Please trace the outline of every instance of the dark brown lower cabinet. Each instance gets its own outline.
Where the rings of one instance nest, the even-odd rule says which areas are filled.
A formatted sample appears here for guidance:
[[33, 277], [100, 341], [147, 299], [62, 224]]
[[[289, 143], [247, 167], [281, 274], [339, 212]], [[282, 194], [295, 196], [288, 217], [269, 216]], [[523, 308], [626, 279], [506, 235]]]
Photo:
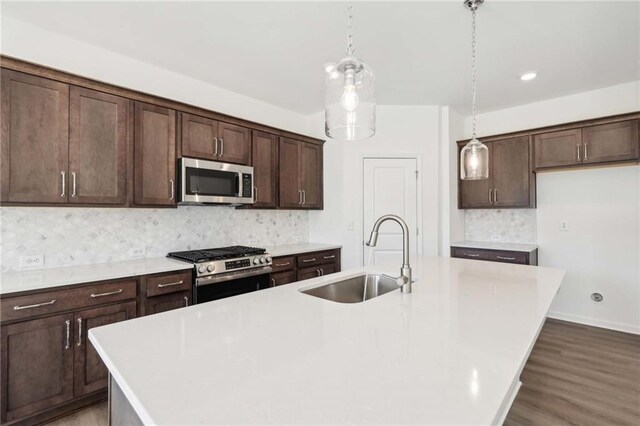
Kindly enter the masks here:
[[277, 286], [330, 274], [341, 271], [341, 249], [319, 251], [302, 253], [296, 255], [275, 257], [273, 260], [273, 271], [271, 274], [271, 282], [272, 286]]
[[99, 307], [77, 312], [74, 317], [74, 324], [76, 331], [74, 345], [74, 395], [77, 397], [107, 388], [108, 371], [94, 347], [88, 339], [88, 329], [127, 320], [136, 317], [136, 301], [124, 303]]
[[451, 257], [468, 259], [489, 261], [527, 265], [538, 265], [537, 254], [537, 249], [529, 252], [505, 250], [485, 249], [461, 247], [451, 247]]
[[290, 271], [280, 272], [271, 274], [271, 282], [272, 286], [278, 286], [291, 283], [296, 281], [296, 275], [295, 271], [291, 270]]
[[64, 314], [50, 317], [25, 321], [1, 327], [2, 339], [2, 370], [1, 375], [2, 403], [1, 422], [6, 423], [16, 419], [23, 418], [71, 400], [74, 396], [73, 363], [74, 356], [73, 339], [73, 314]]
[[179, 292], [161, 295], [147, 298], [145, 302], [145, 315], [149, 315], [181, 308], [191, 305], [190, 300], [191, 293], [188, 290]]

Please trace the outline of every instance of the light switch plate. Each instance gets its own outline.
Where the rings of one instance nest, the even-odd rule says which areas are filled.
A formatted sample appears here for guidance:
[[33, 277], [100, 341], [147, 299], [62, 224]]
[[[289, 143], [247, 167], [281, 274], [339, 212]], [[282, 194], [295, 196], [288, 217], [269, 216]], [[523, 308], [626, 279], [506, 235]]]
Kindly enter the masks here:
[[569, 231], [569, 226], [568, 221], [563, 221], [565, 220], [561, 221], [560, 222], [560, 230], [563, 231]]
[[23, 269], [38, 268], [44, 266], [44, 257], [41, 253], [36, 255], [22, 256], [19, 258], [20, 266]]

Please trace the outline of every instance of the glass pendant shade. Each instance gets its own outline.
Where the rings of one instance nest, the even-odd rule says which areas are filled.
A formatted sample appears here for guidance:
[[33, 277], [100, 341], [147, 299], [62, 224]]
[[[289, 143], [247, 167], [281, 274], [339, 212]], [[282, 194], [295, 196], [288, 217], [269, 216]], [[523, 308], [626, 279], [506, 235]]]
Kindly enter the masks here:
[[368, 138], [375, 134], [375, 118], [374, 75], [370, 67], [365, 63], [352, 56], [347, 56], [336, 65], [327, 68], [325, 95], [325, 134], [330, 138], [342, 140], [356, 140]]
[[489, 176], [489, 151], [487, 146], [483, 144], [478, 140], [474, 138], [463, 147], [460, 156], [460, 169], [461, 179], [466, 180], [474, 180], [487, 179]]

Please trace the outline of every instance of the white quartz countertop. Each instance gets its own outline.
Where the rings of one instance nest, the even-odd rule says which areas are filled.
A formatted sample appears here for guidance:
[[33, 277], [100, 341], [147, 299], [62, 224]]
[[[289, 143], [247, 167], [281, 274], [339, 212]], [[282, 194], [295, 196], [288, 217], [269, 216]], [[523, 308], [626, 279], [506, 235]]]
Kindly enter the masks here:
[[538, 249], [538, 245], [526, 244], [507, 243], [493, 242], [460, 241], [460, 242], [451, 243], [451, 247], [469, 248], [499, 250], [522, 252], [532, 252]]
[[513, 396], [513, 390], [565, 273], [559, 269], [435, 257], [418, 257], [414, 270], [413, 293], [403, 294], [396, 290], [363, 303], [341, 304], [302, 294], [298, 290], [358, 275], [367, 270], [397, 274], [398, 265], [362, 268], [91, 329], [88, 334], [112, 375], [144, 423], [161, 425], [220, 424], [496, 424]]
[[308, 252], [320, 251], [325, 250], [338, 249], [342, 247], [341, 245], [337, 245], [318, 243], [299, 243], [295, 244], [290, 244], [280, 245], [265, 247], [267, 251], [272, 257], [276, 257], [293, 255]]
[[0, 278], [0, 291], [3, 295], [11, 293], [30, 291], [69, 285], [158, 273], [182, 270], [193, 269], [193, 264], [161, 257], [156, 258], [145, 258], [105, 263], [70, 266], [10, 272], [2, 274]]

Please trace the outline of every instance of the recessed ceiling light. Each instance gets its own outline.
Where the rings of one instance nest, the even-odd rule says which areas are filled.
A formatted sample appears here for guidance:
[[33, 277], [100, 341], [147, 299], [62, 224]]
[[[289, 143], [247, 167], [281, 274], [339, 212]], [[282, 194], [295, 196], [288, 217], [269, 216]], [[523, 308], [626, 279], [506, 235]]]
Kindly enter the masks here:
[[534, 72], [528, 72], [526, 73], [521, 75], [520, 78], [523, 81], [529, 81], [534, 79], [538, 75]]

